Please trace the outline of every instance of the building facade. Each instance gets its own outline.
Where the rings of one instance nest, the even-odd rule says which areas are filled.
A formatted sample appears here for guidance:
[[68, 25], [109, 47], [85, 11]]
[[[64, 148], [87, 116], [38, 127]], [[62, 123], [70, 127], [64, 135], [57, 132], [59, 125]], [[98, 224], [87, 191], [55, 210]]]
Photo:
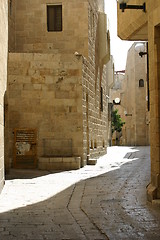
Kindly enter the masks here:
[[[148, 46], [149, 68], [149, 81], [150, 103], [150, 134], [151, 156], [151, 181], [147, 189], [147, 194], [148, 200], [154, 202], [158, 202], [160, 198], [160, 130], [159, 126], [160, 122], [160, 102], [159, 98], [160, 94], [159, 88], [160, 76], [160, 26], [159, 28], [160, 22], [160, 4], [159, 0], [151, 1], [153, 0], [146, 0], [146, 12], [126, 9], [123, 13], [118, 9], [118, 34], [121, 39], [134, 40], [143, 40], [148, 41]], [[144, 1], [136, 0], [130, 0], [129, 4], [143, 4]]]
[[125, 76], [125, 86], [124, 93], [122, 101], [122, 105], [124, 106], [125, 118], [125, 124], [123, 129], [123, 133], [125, 140], [125, 145], [132, 146], [142, 146], [149, 145], [149, 120], [148, 116], [149, 114], [149, 110], [148, 106], [149, 106], [148, 100], [149, 100], [148, 94], [147, 69], [147, 56], [140, 57], [140, 56], [136, 50], [137, 43], [134, 43], [128, 52], [126, 67]]
[[112, 89], [114, 85], [115, 80], [114, 69], [114, 60], [112, 55], [110, 59], [110, 60], [107, 65], [107, 92], [106, 99], [108, 103], [108, 146], [111, 146], [112, 144], [112, 125], [111, 121], [112, 105], [113, 103], [111, 93], [112, 95]]
[[7, 1], [3, 0], [0, 3], [0, 22], [1, 26], [0, 37], [0, 50], [1, 54], [0, 69], [0, 193], [2, 189], [4, 184], [4, 107], [5, 95], [7, 80], [7, 66], [8, 46], [8, 5]]
[[90, 163], [89, 161], [96, 158], [100, 155], [106, 153], [107, 141], [107, 129], [108, 105], [105, 99], [107, 89], [106, 80], [106, 65], [110, 58], [109, 43], [109, 36], [106, 23], [106, 16], [104, 13], [104, 1], [98, 0], [63, 0], [59, 2], [55, 0], [34, 1], [26, 0], [11, 0], [9, 6], [9, 49], [8, 72], [7, 97], [6, 104], [8, 107], [5, 112], [6, 124], [6, 145], [7, 149], [6, 164], [7, 169], [13, 167], [22, 168], [57, 169], [76, 169]]

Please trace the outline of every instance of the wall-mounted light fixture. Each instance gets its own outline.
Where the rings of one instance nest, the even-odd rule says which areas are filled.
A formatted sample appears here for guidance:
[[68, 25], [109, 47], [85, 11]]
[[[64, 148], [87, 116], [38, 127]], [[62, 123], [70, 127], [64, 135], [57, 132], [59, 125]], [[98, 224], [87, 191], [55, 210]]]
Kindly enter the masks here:
[[121, 99], [120, 101], [120, 97], [119, 99], [118, 97], [114, 99], [113, 102], [114, 105], [120, 105]]
[[147, 51], [144, 43], [138, 43], [135, 45], [135, 49], [137, 53], [138, 51], [139, 56], [143, 57], [143, 55], [147, 55], [149, 53]]
[[130, 5], [126, 4], [130, 1], [128, 0], [118, 0], [118, 1], [120, 5], [120, 10], [121, 8], [123, 13], [125, 9], [138, 9], [136, 10], [140, 9], [144, 11], [145, 13], [146, 11], [146, 5], [144, 2], [143, 5]]

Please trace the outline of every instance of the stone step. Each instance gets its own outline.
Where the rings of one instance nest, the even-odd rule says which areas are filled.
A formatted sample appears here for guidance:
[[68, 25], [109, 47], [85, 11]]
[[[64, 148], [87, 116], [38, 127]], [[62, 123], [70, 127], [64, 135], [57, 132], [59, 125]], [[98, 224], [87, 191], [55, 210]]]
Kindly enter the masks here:
[[91, 159], [87, 160], [87, 165], [96, 165], [97, 163], [97, 159]]
[[40, 157], [39, 159], [38, 168], [41, 170], [75, 170], [80, 168], [81, 166], [81, 157]]

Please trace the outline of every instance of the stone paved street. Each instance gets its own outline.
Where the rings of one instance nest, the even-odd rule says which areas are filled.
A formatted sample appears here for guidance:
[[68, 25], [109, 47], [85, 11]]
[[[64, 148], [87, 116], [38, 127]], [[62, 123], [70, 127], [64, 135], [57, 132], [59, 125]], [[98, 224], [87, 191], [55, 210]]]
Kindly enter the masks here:
[[109, 147], [107, 155], [99, 158], [96, 166], [87, 166], [79, 170], [73, 171], [57, 172], [53, 173], [37, 171], [12, 170], [8, 176], [4, 189], [0, 196], [0, 240], [63, 240], [71, 239], [74, 240], [79, 240], [83, 239], [94, 240], [110, 239], [111, 240], [129, 239], [160, 240], [160, 209], [152, 206], [146, 202], [146, 186], [149, 182], [150, 178], [150, 170], [149, 147]]

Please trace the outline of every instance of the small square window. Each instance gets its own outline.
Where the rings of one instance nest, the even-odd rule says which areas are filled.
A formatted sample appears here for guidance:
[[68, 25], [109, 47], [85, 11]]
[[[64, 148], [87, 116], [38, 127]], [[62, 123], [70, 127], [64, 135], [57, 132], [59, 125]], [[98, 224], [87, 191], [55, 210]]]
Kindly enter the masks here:
[[62, 5], [47, 5], [47, 29], [49, 32], [52, 31], [62, 31]]
[[139, 81], [139, 87], [144, 87], [144, 81], [145, 80], [141, 79]]

